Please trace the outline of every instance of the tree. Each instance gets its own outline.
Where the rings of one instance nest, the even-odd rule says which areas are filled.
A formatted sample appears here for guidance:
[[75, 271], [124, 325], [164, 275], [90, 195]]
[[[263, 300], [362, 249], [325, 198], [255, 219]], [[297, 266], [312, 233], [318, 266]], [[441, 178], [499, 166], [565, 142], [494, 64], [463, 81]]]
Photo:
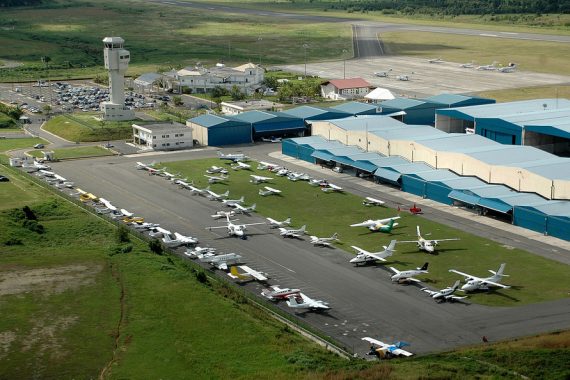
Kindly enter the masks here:
[[180, 106], [184, 104], [184, 102], [182, 100], [181, 96], [173, 96], [173, 102], [175, 106]]
[[230, 95], [232, 99], [232, 100], [236, 101], [245, 99], [246, 96], [240, 89], [237, 85], [235, 85], [231, 88]]
[[46, 114], [47, 115], [49, 115], [52, 109], [52, 107], [48, 104], [47, 104], [43, 106], [42, 109]]
[[211, 94], [212, 98], [220, 98], [228, 94], [228, 91], [224, 88], [220, 86], [217, 86], [212, 89]]
[[42, 55], [41, 60], [44, 64], [47, 69], [49, 65], [49, 63], [51, 60], [52, 59], [48, 56], [43, 56]]

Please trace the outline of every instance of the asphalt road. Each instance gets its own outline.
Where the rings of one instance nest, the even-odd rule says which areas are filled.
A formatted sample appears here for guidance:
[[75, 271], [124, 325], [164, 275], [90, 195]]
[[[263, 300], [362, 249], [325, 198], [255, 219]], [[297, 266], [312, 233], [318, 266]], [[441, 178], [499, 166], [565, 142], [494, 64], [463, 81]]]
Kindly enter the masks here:
[[[210, 245], [223, 252], [235, 252], [243, 255], [247, 264], [270, 275], [270, 284], [298, 288], [311, 297], [329, 302], [332, 309], [325, 313], [300, 313], [298, 317], [362, 355], [368, 348], [360, 338], [370, 336], [387, 341], [405, 340], [412, 343], [411, 352], [422, 353], [447, 350], [463, 345], [479, 343], [482, 335], [495, 340], [553, 330], [570, 328], [570, 319], [566, 316], [570, 306], [570, 299], [516, 308], [492, 308], [478, 305], [460, 304], [437, 304], [414, 286], [397, 285], [390, 281], [388, 271], [381, 266], [355, 268], [347, 262], [353, 256], [338, 249], [314, 248], [307, 241], [283, 239], [266, 226], [250, 226], [250, 237], [246, 241], [226, 237], [223, 231], [209, 232], [206, 227], [224, 224], [213, 220], [208, 216], [221, 208], [220, 204], [192, 194], [172, 185], [166, 180], [135, 169], [135, 161], [147, 161], [158, 160], [162, 162], [215, 156], [215, 152], [209, 149], [182, 153], [142, 157], [108, 157], [88, 160], [53, 163], [53, 171], [75, 182], [77, 186], [110, 200], [115, 204], [172, 230], [198, 237], [201, 245]], [[260, 146], [239, 148], [249, 155], [274, 162], [276, 158], [267, 158], [267, 152], [277, 149], [275, 145], [266, 144]], [[369, 191], [364, 187], [360, 188], [349, 179], [338, 183], [358, 193]], [[260, 216], [240, 217], [246, 223], [264, 221]], [[258, 284], [247, 284], [245, 288], [258, 294], [263, 288]], [[464, 222], [461, 227], [473, 229], [473, 223]], [[293, 313], [286, 305], [281, 304], [284, 310]]]

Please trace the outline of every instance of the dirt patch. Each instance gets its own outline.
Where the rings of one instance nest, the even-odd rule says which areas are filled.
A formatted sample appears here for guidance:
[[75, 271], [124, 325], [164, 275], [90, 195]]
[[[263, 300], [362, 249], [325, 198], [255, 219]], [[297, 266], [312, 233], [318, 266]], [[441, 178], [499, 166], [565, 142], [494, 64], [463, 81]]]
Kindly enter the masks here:
[[25, 352], [33, 349], [35, 356], [44, 356], [47, 352], [52, 360], [63, 358], [67, 353], [62, 348], [62, 332], [67, 329], [78, 320], [78, 316], [66, 316], [64, 317], [59, 317], [53, 320], [37, 320], [29, 335], [22, 340], [23, 343], [21, 351]]
[[0, 332], [0, 359], [1, 359], [9, 352], [11, 344], [16, 340], [16, 333], [15, 333], [11, 331], [3, 331], [5, 332]]
[[15, 271], [5, 272], [0, 272], [0, 296], [34, 292], [40, 292], [46, 294], [58, 294], [68, 290], [95, 283], [95, 277], [102, 269], [103, 265], [71, 265], [53, 268], [45, 268]]

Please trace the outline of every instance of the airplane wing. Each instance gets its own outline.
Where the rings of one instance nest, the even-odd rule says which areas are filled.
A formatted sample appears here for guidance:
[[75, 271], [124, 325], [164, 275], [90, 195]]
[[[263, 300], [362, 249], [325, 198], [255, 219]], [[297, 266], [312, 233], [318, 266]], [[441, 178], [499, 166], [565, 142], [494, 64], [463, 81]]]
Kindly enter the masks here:
[[400, 271], [393, 267], [389, 267], [389, 269], [393, 271], [394, 273], [399, 274], [400, 272]]
[[218, 264], [216, 264], [216, 267], [221, 270], [225, 270], [224, 271], [228, 269], [228, 267], [227, 263], [223, 262], [222, 262]]
[[419, 290], [426, 292], [431, 296], [437, 293], [438, 293], [438, 291], [434, 291], [430, 290], [427, 288], [423, 288]]
[[398, 241], [398, 245], [400, 243], [418, 243], [418, 240], [411, 240], [407, 241]]
[[267, 187], [264, 187], [266, 190], [274, 193], [281, 193], [281, 191], [270, 187], [265, 186]]
[[467, 296], [459, 296], [453, 295], [449, 295], [444, 297], [446, 298], [444, 299], [451, 300], [449, 299], [454, 300], [459, 300], [467, 298]]
[[264, 225], [267, 223], [263, 222], [259, 222], [257, 223], [241, 224], [241, 226], [245, 226], [258, 225]]
[[396, 348], [395, 346], [389, 346], [388, 350], [394, 355], [401, 355], [409, 357], [407, 356], [412, 356], [413, 354], [400, 348]]
[[413, 277], [407, 277], [406, 276], [405, 281], [410, 281], [418, 283], [422, 281], [420, 280], [419, 280]]
[[233, 208], [243, 211], [244, 211], [247, 209], [238, 203], [235, 203], [231, 205]]
[[452, 238], [448, 239], [436, 239], [430, 240], [436, 244], [440, 243], [438, 242], [447, 241], [457, 241], [461, 239], [458, 238]]
[[454, 269], [450, 269], [449, 272], [452, 272], [463, 276], [467, 279], [471, 279], [478, 280], [482, 281], [484, 279], [471, 275], [467, 274], [463, 272], [458, 271]]
[[480, 281], [486, 284], [487, 284], [499, 287], [506, 289], [510, 288], [510, 286], [501, 284], [496, 282], [488, 281], [490, 280], [480, 279]]
[[385, 262], [387, 260], [374, 253], [367, 251], [356, 246], [350, 246], [358, 252], [358, 254], [362, 254], [366, 256], [372, 257], [378, 260]]
[[212, 227], [207, 227], [206, 229], [210, 230], [212, 229], [225, 228], [229, 228], [226, 226], [216, 226]]
[[375, 221], [367, 221], [363, 222], [349, 225], [352, 227], [367, 227], [371, 226], [376, 225]]
[[247, 273], [254, 277], [256, 280], [261, 281], [266, 281], [269, 279], [264, 274], [249, 267], [244, 265], [240, 266], [239, 267]]
[[377, 340], [373, 338], [367, 337], [365, 337], [361, 339], [370, 343], [374, 344], [382, 348], [386, 347], [389, 345], [381, 341]]

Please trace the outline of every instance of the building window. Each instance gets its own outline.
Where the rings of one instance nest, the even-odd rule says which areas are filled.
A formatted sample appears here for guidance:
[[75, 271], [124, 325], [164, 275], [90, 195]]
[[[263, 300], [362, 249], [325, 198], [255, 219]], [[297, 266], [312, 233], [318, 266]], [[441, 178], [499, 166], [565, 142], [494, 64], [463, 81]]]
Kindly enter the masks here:
[[167, 143], [166, 146], [170, 146], [170, 143]]
[[155, 138], [156, 140], [156, 136], [152, 136], [153, 141]]
[[184, 136], [183, 132], [182, 134], [179, 134], [179, 137], [183, 137]]
[[156, 146], [156, 144], [151, 145], [155, 148]]
[[166, 135], [166, 138], [169, 138], [169, 135]]

